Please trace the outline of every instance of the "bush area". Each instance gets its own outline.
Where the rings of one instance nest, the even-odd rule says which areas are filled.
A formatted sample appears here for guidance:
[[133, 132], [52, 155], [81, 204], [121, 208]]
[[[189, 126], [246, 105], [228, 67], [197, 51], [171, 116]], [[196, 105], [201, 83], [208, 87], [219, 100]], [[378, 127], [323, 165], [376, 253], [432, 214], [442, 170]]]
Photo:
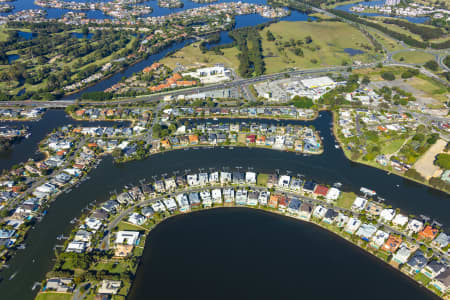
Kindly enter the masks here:
[[442, 153], [440, 154], [438, 154], [434, 163], [442, 169], [447, 170], [449, 170], [450, 168], [450, 154]]

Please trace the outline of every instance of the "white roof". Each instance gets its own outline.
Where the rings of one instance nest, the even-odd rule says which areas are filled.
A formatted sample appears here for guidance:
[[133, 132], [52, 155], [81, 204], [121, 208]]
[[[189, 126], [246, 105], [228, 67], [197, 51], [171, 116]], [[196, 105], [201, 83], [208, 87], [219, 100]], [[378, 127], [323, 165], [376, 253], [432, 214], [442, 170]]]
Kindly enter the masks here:
[[119, 231], [116, 233], [116, 237], [115, 244], [120, 244], [135, 245], [139, 237], [139, 232], [137, 231]]
[[392, 221], [395, 215], [395, 211], [392, 209], [385, 209], [381, 211], [380, 218], [387, 221]]
[[329, 189], [327, 194], [326, 197], [327, 199], [332, 200], [337, 200], [340, 194], [340, 193], [339, 189], [333, 187]]
[[392, 219], [393, 224], [400, 226], [402, 226], [406, 225], [408, 221], [408, 217], [401, 214], [397, 214], [393, 220]]
[[327, 76], [322, 76], [324, 77], [318, 77], [314, 78], [306, 79], [301, 80], [301, 82], [305, 87], [310, 88], [322, 87], [334, 85], [336, 83]]

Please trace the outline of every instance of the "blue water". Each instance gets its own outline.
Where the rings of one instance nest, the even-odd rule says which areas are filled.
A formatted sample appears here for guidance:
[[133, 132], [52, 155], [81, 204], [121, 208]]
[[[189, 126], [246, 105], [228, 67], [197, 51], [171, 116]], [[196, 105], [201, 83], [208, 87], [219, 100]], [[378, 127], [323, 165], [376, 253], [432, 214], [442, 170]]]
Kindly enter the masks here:
[[364, 54], [365, 52], [359, 49], [347, 48], [345, 48], [344, 51], [346, 53], [350, 55], [350, 56], [354, 56], [360, 54]]
[[91, 33], [86, 34], [88, 35], [84, 35], [83, 33], [79, 33], [75, 32], [71, 34], [73, 35], [72, 36], [76, 38], [83, 39], [83, 38], [90, 39], [93, 37], [93, 34]]
[[9, 55], [7, 56], [8, 60], [9, 65], [10, 64], [16, 60], [19, 59], [20, 56], [16, 54], [11, 54], [13, 55]]
[[28, 32], [18, 31], [18, 36], [24, 38], [26, 40], [31, 40], [36, 37], [36, 35], [30, 32]]
[[[381, 0], [376, 1], [366, 1], [337, 6], [336, 9], [360, 15], [369, 16], [385, 16], [387, 15], [376, 13], [359, 13], [350, 11], [350, 7], [356, 6], [360, 4], [365, 5], [377, 6], [381, 6], [384, 5], [385, 1], [383, 0]], [[407, 20], [410, 22], [415, 23], [424, 23], [427, 19], [428, 21], [428, 17], [412, 17], [396, 16], [394, 17], [399, 18]]]

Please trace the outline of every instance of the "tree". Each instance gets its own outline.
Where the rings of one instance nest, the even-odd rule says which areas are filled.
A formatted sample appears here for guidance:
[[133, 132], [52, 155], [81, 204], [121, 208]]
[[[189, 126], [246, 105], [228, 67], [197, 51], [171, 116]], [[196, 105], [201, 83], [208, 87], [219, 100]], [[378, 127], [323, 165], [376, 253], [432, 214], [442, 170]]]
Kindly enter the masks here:
[[366, 85], [370, 83], [370, 79], [366, 74], [362, 80], [362, 84]]
[[428, 69], [433, 71], [437, 71], [439, 66], [438, 67], [438, 63], [434, 60], [430, 60], [426, 62], [424, 66]]
[[386, 72], [382, 72], [381, 75], [382, 78], [386, 80], [392, 81], [395, 80], [395, 76], [394, 73], [387, 71]]

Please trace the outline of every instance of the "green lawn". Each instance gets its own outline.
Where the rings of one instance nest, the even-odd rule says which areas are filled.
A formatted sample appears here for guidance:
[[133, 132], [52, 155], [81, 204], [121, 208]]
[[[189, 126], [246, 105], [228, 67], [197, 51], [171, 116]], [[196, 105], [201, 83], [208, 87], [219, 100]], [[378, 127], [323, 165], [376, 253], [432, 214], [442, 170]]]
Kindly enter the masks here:
[[383, 144], [381, 149], [381, 153], [386, 154], [390, 154], [394, 153], [398, 150], [399, 150], [405, 141], [405, 139], [401, 138], [400, 139], [396, 139]]
[[118, 224], [118, 229], [119, 231], [122, 230], [140, 231], [144, 230], [141, 227], [133, 225], [133, 224], [126, 223], [122, 221]]
[[35, 300], [69, 300], [72, 298], [72, 294], [65, 293], [47, 292], [41, 292], [36, 296]]
[[[366, 46], [373, 48], [373, 46], [366, 36], [352, 26], [345, 23], [325, 21], [319, 22], [290, 22], [285, 21], [276, 23], [267, 27], [261, 32], [264, 60], [266, 67], [266, 73], [273, 73], [280, 72], [289, 68], [314, 68], [341, 65], [344, 61], [350, 64], [355, 60], [366, 62], [373, 61], [375, 53], [373, 50], [366, 50]], [[284, 46], [285, 42], [303, 40], [309, 35], [312, 39], [312, 43], [295, 46], [303, 50], [303, 56], [298, 56], [289, 49]], [[352, 56], [344, 52], [345, 47], [364, 51], [366, 53]], [[275, 37], [275, 41], [268, 41], [266, 32], [270, 30]]]
[[268, 178], [268, 174], [266, 174], [260, 173], [262, 174], [258, 174], [257, 180], [257, 184], [259, 185], [266, 186], [267, 184]]
[[431, 280], [430, 278], [425, 275], [421, 273], [417, 273], [414, 278], [418, 281], [422, 283], [426, 286]]
[[342, 192], [340, 196], [336, 202], [336, 206], [344, 208], [349, 209], [353, 203], [356, 197], [356, 196], [354, 193], [350, 192]]
[[188, 68], [197, 68], [205, 66], [212, 66], [218, 63], [222, 63], [228, 67], [232, 68], [235, 70], [237, 70], [239, 63], [237, 56], [239, 52], [237, 48], [233, 47], [233, 48], [222, 49], [223, 55], [215, 55], [213, 51], [208, 51], [203, 54], [199, 48], [199, 43], [194, 43], [183, 48], [173, 54], [173, 55], [164, 58], [159, 62], [166, 65], [172, 69], [176, 67], [176, 63], [179, 63], [183, 65]]
[[403, 52], [397, 53], [393, 55], [393, 59], [397, 61], [397, 62], [401, 62], [411, 64], [423, 64], [430, 60], [434, 60], [435, 59], [434, 55], [425, 52], [419, 51], [407, 51]]

